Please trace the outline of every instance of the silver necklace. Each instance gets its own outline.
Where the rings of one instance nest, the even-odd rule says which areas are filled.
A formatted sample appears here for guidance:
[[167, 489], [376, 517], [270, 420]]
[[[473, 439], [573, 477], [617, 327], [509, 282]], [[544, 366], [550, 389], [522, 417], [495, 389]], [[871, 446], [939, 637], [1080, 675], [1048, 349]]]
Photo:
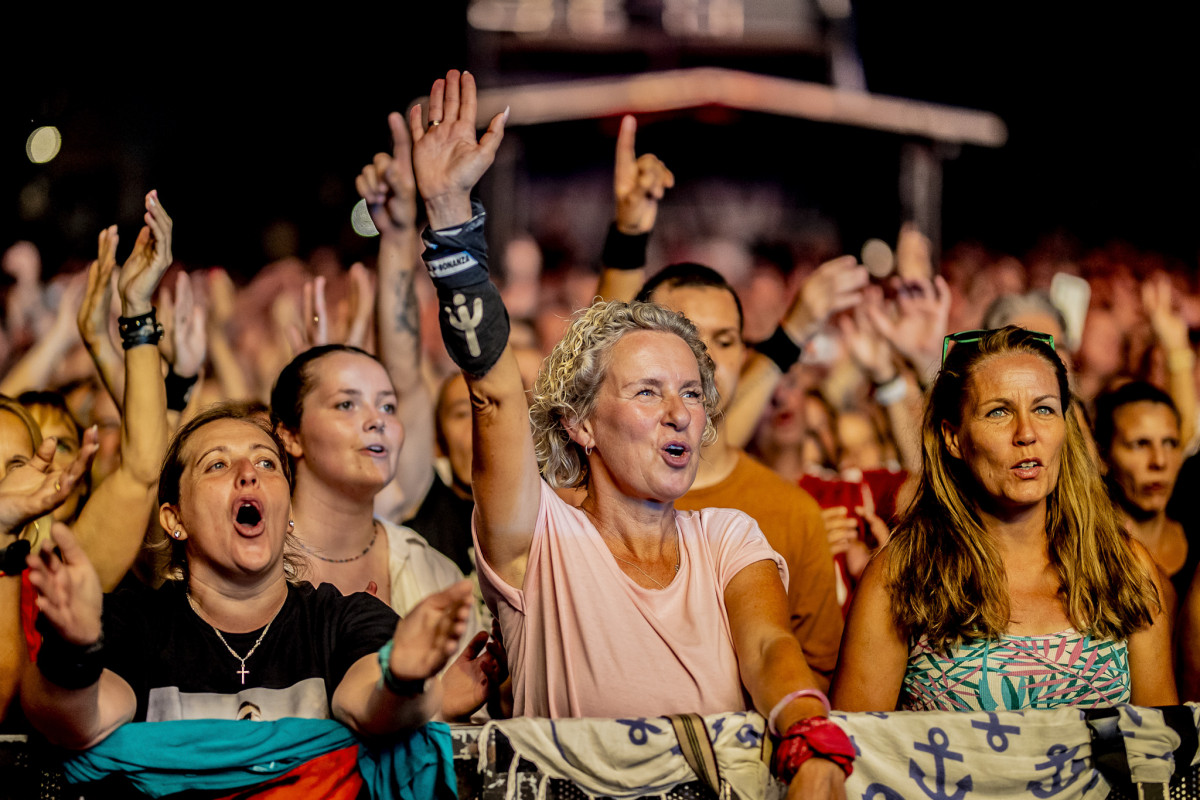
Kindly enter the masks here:
[[[609, 549], [614, 558], [632, 567], [642, 574], [662, 589], [666, 589], [668, 586], [662, 583], [646, 572], [634, 562], [625, 559], [618, 556]], [[677, 574], [680, 567], [680, 563], [678, 543], [678, 529], [676, 529], [676, 535], [675, 540], [676, 548], [676, 561], [674, 566], [674, 570]]]
[[[251, 648], [244, 657], [239, 655], [227, 642], [219, 629], [209, 623], [215, 634], [231, 655], [240, 661], [240, 669], [235, 673], [240, 675], [242, 685], [244, 685], [248, 671], [245, 666], [245, 662], [252, 656], [262, 642], [273, 622], [274, 617], [267, 624]], [[196, 614], [203, 620], [199, 610], [189, 592], [185, 592], [188, 603]]]

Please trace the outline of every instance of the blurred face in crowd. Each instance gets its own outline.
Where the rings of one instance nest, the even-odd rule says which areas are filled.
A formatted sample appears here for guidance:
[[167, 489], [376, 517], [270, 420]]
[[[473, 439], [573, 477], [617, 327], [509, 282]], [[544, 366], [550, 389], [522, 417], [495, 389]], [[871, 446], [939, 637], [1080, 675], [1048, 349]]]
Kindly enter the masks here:
[[11, 412], [0, 410], [0, 480], [13, 469], [23, 466], [29, 462], [33, 455], [33, 442], [27, 427], [21, 419]]
[[655, 289], [651, 298], [656, 303], [683, 314], [694, 324], [714, 363], [717, 388], [720, 396], [720, 411], [726, 410], [736, 390], [746, 351], [741, 329], [741, 321], [735, 298], [729, 290], [720, 287], [691, 285], [675, 286], [664, 285]]
[[437, 409], [438, 443], [441, 454], [449, 460], [456, 488], [469, 493], [471, 482], [473, 432], [472, 427], [472, 411], [467, 386], [462, 374], [458, 373], [446, 379], [438, 399]]
[[1113, 413], [1113, 439], [1108, 456], [1109, 477], [1123, 495], [1122, 503], [1130, 512], [1151, 515], [1164, 512], [1173, 490], [1183, 459], [1177, 416], [1171, 408], [1163, 404], [1150, 401], [1139, 401], [1119, 406]]

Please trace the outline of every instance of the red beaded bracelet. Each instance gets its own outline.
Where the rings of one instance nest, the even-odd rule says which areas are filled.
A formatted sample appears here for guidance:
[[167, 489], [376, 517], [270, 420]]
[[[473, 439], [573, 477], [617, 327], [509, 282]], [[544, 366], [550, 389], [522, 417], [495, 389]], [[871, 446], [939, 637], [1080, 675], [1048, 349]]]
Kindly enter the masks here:
[[856, 753], [854, 745], [838, 725], [825, 717], [810, 717], [794, 723], [782, 737], [775, 749], [772, 759], [772, 774], [785, 783], [789, 783], [803, 764], [813, 756], [824, 758], [834, 762], [848, 778], [853, 772], [853, 763]]

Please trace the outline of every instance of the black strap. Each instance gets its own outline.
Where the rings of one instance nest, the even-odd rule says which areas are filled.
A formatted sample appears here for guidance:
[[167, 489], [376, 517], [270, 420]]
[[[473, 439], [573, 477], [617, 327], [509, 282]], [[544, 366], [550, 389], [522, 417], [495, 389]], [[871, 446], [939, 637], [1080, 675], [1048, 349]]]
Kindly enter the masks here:
[[668, 718], [674, 730], [683, 756], [699, 780], [711, 791], [718, 796], [721, 781], [719, 769], [712, 743], [708, 736], [707, 729], [702, 717], [694, 713], [670, 715]]

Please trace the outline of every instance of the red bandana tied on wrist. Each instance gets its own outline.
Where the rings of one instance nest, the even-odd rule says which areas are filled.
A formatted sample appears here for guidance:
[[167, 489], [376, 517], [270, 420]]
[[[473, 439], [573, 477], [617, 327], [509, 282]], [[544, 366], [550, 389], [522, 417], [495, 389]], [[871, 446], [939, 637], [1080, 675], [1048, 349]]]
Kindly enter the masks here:
[[814, 716], [800, 720], [788, 728], [775, 749], [772, 759], [772, 773], [784, 783], [789, 783], [804, 763], [814, 756], [824, 758], [834, 762], [848, 778], [852, 774], [855, 750], [851, 741], [838, 725], [827, 718]]

